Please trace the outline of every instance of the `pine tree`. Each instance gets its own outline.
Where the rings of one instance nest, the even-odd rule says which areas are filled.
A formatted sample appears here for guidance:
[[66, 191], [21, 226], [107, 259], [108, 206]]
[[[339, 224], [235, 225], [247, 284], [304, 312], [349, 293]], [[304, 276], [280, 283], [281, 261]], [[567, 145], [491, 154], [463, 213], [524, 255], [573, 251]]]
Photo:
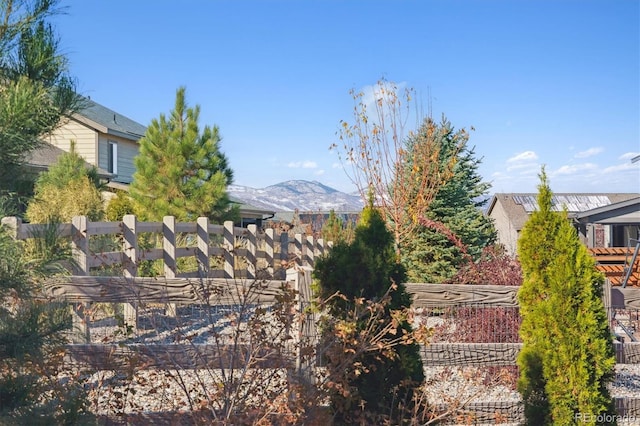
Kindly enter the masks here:
[[200, 110], [199, 106], [192, 108], [187, 106], [185, 95], [186, 89], [182, 87], [177, 90], [174, 109], [167, 118], [163, 113], [158, 119], [154, 119], [140, 142], [140, 152], [134, 161], [136, 169], [130, 189], [130, 194], [134, 202], [136, 213], [146, 220], [162, 220], [162, 216], [171, 215], [182, 221], [194, 220], [201, 215], [216, 221], [233, 218], [237, 211], [232, 208], [226, 190], [233, 181], [233, 171], [229, 168], [226, 156], [221, 152], [219, 147], [221, 139], [218, 127], [205, 126], [201, 133], [198, 122]]
[[[329, 299], [329, 313], [341, 324], [350, 324], [347, 328], [353, 331], [355, 340], [362, 339], [375, 311], [361, 313], [354, 318], [354, 313], [364, 306], [363, 300], [380, 302], [389, 291], [390, 298], [380, 319], [380, 327], [393, 323], [392, 312], [410, 307], [411, 299], [404, 286], [406, 275], [404, 268], [396, 260], [393, 236], [388, 229], [381, 213], [370, 205], [363, 212], [356, 230], [353, 242], [339, 241], [326, 255], [317, 261], [314, 270], [314, 277], [317, 281], [320, 299]], [[377, 420], [387, 415], [394, 424], [401, 424], [401, 410], [397, 405], [405, 404], [405, 409], [411, 404], [414, 387], [422, 383], [424, 376], [418, 345], [412, 342], [361, 354], [348, 369], [353, 374], [362, 369], [362, 374], [354, 374], [349, 382], [349, 393], [338, 392], [332, 393], [332, 404], [338, 424], [353, 422], [357, 419], [359, 403], [364, 402], [364, 408], [370, 421]], [[394, 332], [385, 337], [382, 342], [391, 341], [413, 329], [407, 320], [398, 322]], [[325, 339], [331, 339], [341, 332], [330, 327], [325, 330]], [[340, 359], [329, 358], [328, 369], [336, 369]], [[330, 297], [337, 292], [345, 297]]]
[[587, 424], [596, 424], [598, 417], [607, 418], [603, 414], [613, 414], [612, 403], [606, 386], [611, 377], [615, 363], [606, 314], [601, 298], [603, 277], [596, 269], [594, 261], [567, 218], [566, 211], [554, 211], [553, 199], [546, 175], [543, 168], [538, 197], [538, 209], [531, 214], [523, 229], [519, 240], [518, 251], [524, 278], [518, 297], [523, 320], [520, 333], [524, 346], [518, 358], [521, 373], [518, 388], [524, 400], [527, 423], [532, 425], [549, 424], [583, 424], [585, 419], [590, 418]]
[[88, 404], [81, 384], [71, 377], [67, 382], [60, 382], [58, 375], [64, 366], [62, 345], [67, 343], [67, 332], [72, 324], [68, 304], [49, 301], [41, 292], [40, 281], [54, 271], [62, 269], [61, 262], [69, 263], [71, 256], [69, 248], [57, 235], [57, 226], [46, 227], [46, 231], [33, 237], [30, 251], [24, 245], [12, 239], [4, 227], [0, 227], [0, 329], [0, 424], [75, 424], [86, 409]]
[[56, 12], [57, 0], [11, 0], [0, 2], [0, 20], [5, 25], [0, 25], [0, 165], [0, 196], [5, 198], [10, 195], [29, 196], [32, 184], [21, 179], [20, 167], [23, 163], [26, 155], [41, 144], [40, 137], [56, 128], [62, 117], [69, 115], [80, 106], [79, 98], [75, 93], [73, 81], [67, 74], [67, 60], [59, 51], [59, 43], [51, 26], [46, 20]]
[[[468, 147], [469, 134], [464, 130], [456, 131], [449, 121], [444, 117], [438, 126], [429, 118], [422, 124], [432, 130], [434, 139], [439, 146], [439, 161], [444, 165], [454, 163], [452, 177], [438, 190], [425, 215], [428, 223], [436, 223], [440, 225], [432, 227], [422, 226], [401, 248], [402, 261], [408, 271], [409, 282], [429, 282], [440, 283], [452, 278], [462, 264], [467, 261], [467, 255], [476, 261], [480, 256], [483, 249], [496, 241], [497, 234], [491, 220], [483, 214], [482, 207], [486, 202], [490, 184], [483, 181], [478, 171], [481, 160], [476, 158], [474, 149]], [[465, 251], [448, 236], [441, 232], [442, 225], [458, 238]], [[420, 139], [411, 139], [407, 145], [410, 153]]]

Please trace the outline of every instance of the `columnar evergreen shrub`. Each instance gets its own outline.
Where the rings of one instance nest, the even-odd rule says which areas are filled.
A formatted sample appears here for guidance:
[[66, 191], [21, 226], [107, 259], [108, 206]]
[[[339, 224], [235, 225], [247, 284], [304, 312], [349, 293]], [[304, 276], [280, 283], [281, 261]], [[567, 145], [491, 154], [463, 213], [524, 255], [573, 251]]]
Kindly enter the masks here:
[[[393, 235], [389, 231], [379, 211], [370, 206], [364, 209], [360, 222], [356, 228], [353, 243], [339, 241], [326, 256], [319, 259], [315, 265], [314, 274], [321, 299], [328, 300], [328, 311], [333, 319], [325, 324], [324, 340], [337, 345], [341, 350], [331, 352], [326, 361], [330, 372], [343, 367], [341, 357], [348, 357], [363, 340], [371, 339], [374, 333], [385, 330], [376, 342], [376, 346], [358, 354], [341, 375], [349, 378], [345, 386], [336, 386], [331, 394], [331, 404], [338, 424], [350, 424], [364, 421], [377, 423], [384, 419], [396, 424], [402, 424], [402, 417], [411, 407], [415, 387], [422, 383], [424, 376], [418, 345], [410, 339], [403, 341], [403, 336], [409, 336], [412, 330], [411, 323], [394, 314], [411, 305], [411, 298], [404, 286], [406, 275], [404, 268], [396, 260]], [[368, 305], [367, 301], [382, 302], [378, 305]]]
[[612, 402], [606, 386], [612, 375], [615, 359], [605, 310], [601, 299], [603, 276], [595, 269], [595, 263], [567, 218], [566, 211], [555, 211], [547, 178], [543, 168], [539, 190], [537, 211], [533, 212], [523, 229], [519, 240], [518, 251], [524, 278], [518, 297], [523, 320], [520, 332], [524, 346], [517, 360], [521, 371], [518, 388], [524, 400], [527, 423], [531, 425], [554, 424], [560, 425], [583, 424], [601, 424], [598, 419], [614, 418], [603, 414], [613, 414]]

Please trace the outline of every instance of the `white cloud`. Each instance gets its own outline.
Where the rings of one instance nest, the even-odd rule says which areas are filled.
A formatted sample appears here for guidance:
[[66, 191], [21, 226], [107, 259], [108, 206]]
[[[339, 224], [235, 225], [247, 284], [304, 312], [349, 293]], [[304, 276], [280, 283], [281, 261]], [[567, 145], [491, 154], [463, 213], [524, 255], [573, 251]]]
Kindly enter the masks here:
[[603, 169], [603, 173], [611, 173], [622, 172], [630, 170], [634, 170], [639, 168], [638, 164], [634, 163], [632, 163], [629, 161], [618, 165], [607, 167]]
[[629, 160], [629, 161], [639, 155], [640, 155], [640, 152], [628, 152], [623, 154], [618, 158], [621, 160]]
[[601, 147], [593, 147], [583, 151], [579, 152], [574, 155], [574, 158], [585, 158], [590, 157], [599, 153], [603, 152], [605, 150]]
[[314, 175], [319, 176], [323, 175], [325, 174], [325, 170], [321, 169], [319, 169], [314, 172]]
[[332, 164], [332, 168], [336, 169], [338, 168], [342, 168], [342, 164], [338, 162], [336, 162]]
[[518, 164], [512, 164], [508, 166], [507, 167], [507, 172], [518, 171], [523, 171], [525, 172], [533, 168], [535, 169], [539, 168], [537, 163], [520, 163]]
[[306, 161], [289, 162], [286, 167], [293, 168], [297, 168], [314, 169], [318, 167], [317, 163], [313, 161], [306, 160]]
[[512, 157], [507, 160], [507, 163], [521, 162], [526, 161], [530, 161], [537, 160], [538, 158], [537, 154], [533, 151], [525, 151], [523, 152], [518, 154]]
[[571, 175], [582, 172], [595, 170], [599, 167], [595, 164], [591, 163], [582, 163], [584, 164], [566, 165], [562, 166], [550, 174], [553, 176], [564, 175]]

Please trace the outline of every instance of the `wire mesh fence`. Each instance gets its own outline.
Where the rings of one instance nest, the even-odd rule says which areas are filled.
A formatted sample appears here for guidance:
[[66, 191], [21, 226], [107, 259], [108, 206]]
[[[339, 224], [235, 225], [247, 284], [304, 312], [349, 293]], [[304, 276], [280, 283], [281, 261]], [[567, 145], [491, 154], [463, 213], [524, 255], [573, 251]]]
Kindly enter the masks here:
[[469, 303], [441, 308], [420, 308], [417, 316], [418, 320], [432, 330], [431, 343], [520, 343], [519, 331], [521, 320], [518, 307], [498, 307], [487, 304], [476, 304]]

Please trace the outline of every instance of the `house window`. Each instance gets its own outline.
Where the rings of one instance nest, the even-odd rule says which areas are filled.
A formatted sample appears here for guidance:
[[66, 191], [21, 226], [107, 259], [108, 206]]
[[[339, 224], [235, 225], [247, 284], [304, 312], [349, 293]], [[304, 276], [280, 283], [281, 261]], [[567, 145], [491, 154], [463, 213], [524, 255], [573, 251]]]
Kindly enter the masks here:
[[640, 238], [640, 226], [636, 225], [612, 225], [612, 236], [613, 242], [612, 247], [635, 247], [635, 246]]
[[107, 149], [107, 171], [114, 174], [118, 174], [117, 167], [117, 142], [109, 141]]

